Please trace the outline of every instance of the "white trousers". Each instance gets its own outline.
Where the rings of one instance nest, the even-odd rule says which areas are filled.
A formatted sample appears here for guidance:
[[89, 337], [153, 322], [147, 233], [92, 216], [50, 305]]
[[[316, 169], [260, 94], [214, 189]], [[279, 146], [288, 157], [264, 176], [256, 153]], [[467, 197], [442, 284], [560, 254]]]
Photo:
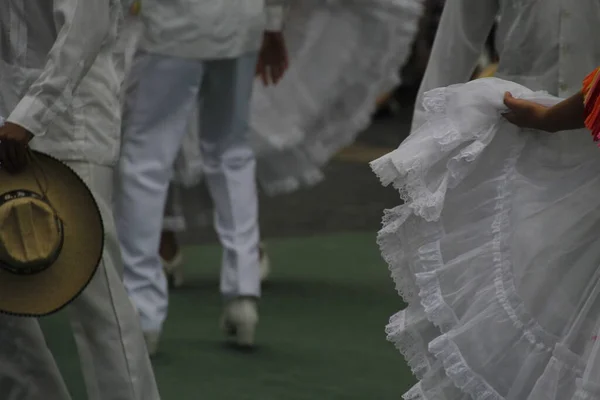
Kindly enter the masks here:
[[159, 245], [168, 186], [173, 174], [173, 166], [187, 131], [187, 125], [194, 106], [199, 102], [202, 108], [200, 120], [201, 139], [200, 143], [207, 184], [215, 205], [215, 226], [223, 248], [221, 291], [225, 297], [260, 296], [258, 204], [255, 177], [255, 157], [248, 140], [248, 115], [256, 62], [256, 54], [248, 54], [235, 59], [204, 61], [139, 53], [130, 74], [136, 82], [134, 88], [128, 91], [124, 116], [123, 142], [119, 171], [118, 195], [116, 199], [117, 225], [125, 266], [125, 285], [140, 315], [142, 327], [145, 331], [160, 331], [167, 314], [168, 299], [167, 286], [159, 256]]
[[[105, 227], [105, 246], [102, 260], [93, 279], [80, 296], [67, 307], [80, 358], [89, 400], [156, 400], [160, 398], [136, 313], [123, 286], [121, 256], [112, 214], [113, 168], [79, 162], [69, 162], [70, 166], [80, 175], [93, 192], [102, 214]], [[47, 346], [42, 332], [36, 319], [0, 315], [0, 398], [8, 400], [60, 400], [71, 399], [55, 362]]]

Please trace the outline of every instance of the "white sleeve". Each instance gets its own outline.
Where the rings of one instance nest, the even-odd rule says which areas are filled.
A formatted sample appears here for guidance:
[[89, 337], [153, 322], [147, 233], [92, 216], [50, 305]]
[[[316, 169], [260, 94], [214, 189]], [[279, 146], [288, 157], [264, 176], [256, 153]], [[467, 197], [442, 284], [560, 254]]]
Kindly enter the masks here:
[[65, 111], [72, 101], [75, 90], [94, 62], [113, 26], [112, 22], [114, 17], [122, 14], [120, 1], [110, 0], [54, 0], [53, 13], [57, 31], [57, 39], [46, 57], [46, 63], [40, 76], [29, 88], [23, 97], [8, 117], [8, 121], [24, 127], [36, 136], [43, 135], [54, 118]]
[[265, 29], [268, 31], [281, 31], [284, 23], [287, 10], [289, 6], [289, 0], [266, 0], [266, 25]]
[[422, 104], [423, 94], [430, 90], [468, 81], [474, 71], [499, 10], [497, 0], [446, 0], [425, 74], [417, 95], [412, 124], [413, 131], [425, 122], [424, 109]]

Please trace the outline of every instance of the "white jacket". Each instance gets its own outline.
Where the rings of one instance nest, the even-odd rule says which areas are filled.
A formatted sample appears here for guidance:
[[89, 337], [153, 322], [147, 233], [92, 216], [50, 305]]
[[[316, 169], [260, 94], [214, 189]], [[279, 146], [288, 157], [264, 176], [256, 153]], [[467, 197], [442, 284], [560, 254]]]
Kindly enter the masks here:
[[119, 100], [120, 80], [113, 61], [113, 46], [116, 38], [118, 21], [122, 14], [120, 0], [0, 0], [0, 115], [8, 116], [7, 120], [24, 127], [35, 135], [30, 147], [49, 153], [62, 160], [86, 161], [108, 165], [114, 164], [118, 157], [120, 130], [120, 111]]
[[140, 47], [147, 52], [186, 58], [209, 59], [235, 58], [245, 53], [257, 51], [260, 47], [264, 30], [281, 30], [285, 7], [289, 0], [142, 0], [141, 15], [145, 25], [145, 37]]
[[424, 93], [435, 88], [468, 81], [480, 56], [486, 39], [496, 17], [500, 15], [496, 39], [500, 60], [497, 77], [519, 83], [533, 90], [545, 90], [564, 98], [580, 90], [583, 78], [600, 64], [600, 53], [597, 42], [600, 35], [600, 3], [596, 0], [539, 0], [447, 0], [443, 12], [428, 66], [417, 98], [413, 129], [423, 124], [423, 108], [421, 104]]

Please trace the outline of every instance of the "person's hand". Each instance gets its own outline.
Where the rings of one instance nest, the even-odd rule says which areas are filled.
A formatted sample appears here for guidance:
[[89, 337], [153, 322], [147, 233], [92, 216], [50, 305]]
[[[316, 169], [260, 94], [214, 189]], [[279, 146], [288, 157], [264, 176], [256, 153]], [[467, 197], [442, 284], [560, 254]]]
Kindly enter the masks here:
[[28, 143], [34, 137], [31, 133], [21, 126], [6, 121], [0, 128], [0, 168], [4, 168], [8, 173], [18, 173], [26, 166], [28, 158]]
[[257, 64], [256, 75], [260, 77], [264, 85], [276, 84], [280, 81], [288, 67], [289, 62], [288, 58], [288, 54], [284, 38], [282, 32], [270, 32], [268, 31], [264, 33], [262, 45], [259, 54]]
[[529, 128], [551, 132], [553, 132], [552, 127], [548, 125], [547, 115], [549, 108], [533, 102], [515, 98], [507, 91], [504, 96], [504, 103], [508, 108], [510, 110], [503, 114], [506, 119], [512, 123], [522, 128]]

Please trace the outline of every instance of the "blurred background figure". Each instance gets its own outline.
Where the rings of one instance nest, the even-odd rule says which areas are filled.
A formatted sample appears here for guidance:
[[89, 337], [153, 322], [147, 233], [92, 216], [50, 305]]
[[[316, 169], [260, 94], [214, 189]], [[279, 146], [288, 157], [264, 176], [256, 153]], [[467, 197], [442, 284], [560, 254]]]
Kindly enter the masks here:
[[155, 354], [167, 314], [168, 290], [158, 253], [163, 210], [175, 159], [187, 129], [190, 114], [197, 104], [202, 104], [203, 128], [202, 154], [205, 161], [208, 188], [216, 206], [217, 228], [223, 249], [221, 291], [225, 302], [222, 320], [223, 331], [239, 346], [252, 346], [258, 318], [257, 303], [260, 292], [258, 208], [255, 178], [255, 158], [248, 141], [247, 124], [252, 85], [257, 65], [262, 67], [264, 80], [277, 83], [287, 68], [287, 52], [280, 32], [284, 13], [284, 2], [255, 0], [245, 2], [243, 7], [232, 1], [213, 1], [210, 5], [189, 0], [179, 0], [166, 4], [159, 1], [146, 0], [142, 6], [141, 13], [144, 24], [143, 37], [130, 74], [133, 78], [132, 89], [127, 91], [123, 125], [123, 137], [116, 200], [116, 218], [125, 267], [124, 282], [131, 298], [137, 309], [150, 353]]
[[[340, 150], [354, 141], [359, 133], [369, 126], [380, 94], [399, 86], [399, 71], [410, 56], [424, 6], [420, 0], [328, 0], [306, 0], [292, 3], [283, 32], [290, 50], [290, 68], [278, 86], [266, 86], [258, 79], [255, 84], [251, 106], [250, 137], [257, 156], [257, 178], [266, 195], [284, 194], [315, 185], [324, 179], [322, 167]], [[161, 243], [161, 257], [175, 287], [183, 283], [183, 261], [175, 233], [198, 228], [211, 222], [211, 202], [203, 185], [203, 172], [206, 167], [201, 153], [203, 132], [197, 121], [202, 121], [202, 116], [198, 113], [191, 119], [187, 137], [176, 164], [175, 180], [171, 184]], [[269, 258], [263, 244], [260, 254], [262, 279], [269, 275]]]
[[[416, 95], [428, 63], [441, 16], [446, 0], [424, 0], [424, 9], [420, 19], [418, 31], [412, 46], [412, 51], [409, 59], [401, 68], [402, 83], [392, 91], [382, 94], [378, 100], [377, 118], [388, 118], [401, 112], [407, 108], [412, 108]], [[492, 75], [498, 62], [498, 57], [494, 41], [496, 33], [496, 23], [490, 33], [482, 52], [481, 57], [473, 77], [482, 77]]]

